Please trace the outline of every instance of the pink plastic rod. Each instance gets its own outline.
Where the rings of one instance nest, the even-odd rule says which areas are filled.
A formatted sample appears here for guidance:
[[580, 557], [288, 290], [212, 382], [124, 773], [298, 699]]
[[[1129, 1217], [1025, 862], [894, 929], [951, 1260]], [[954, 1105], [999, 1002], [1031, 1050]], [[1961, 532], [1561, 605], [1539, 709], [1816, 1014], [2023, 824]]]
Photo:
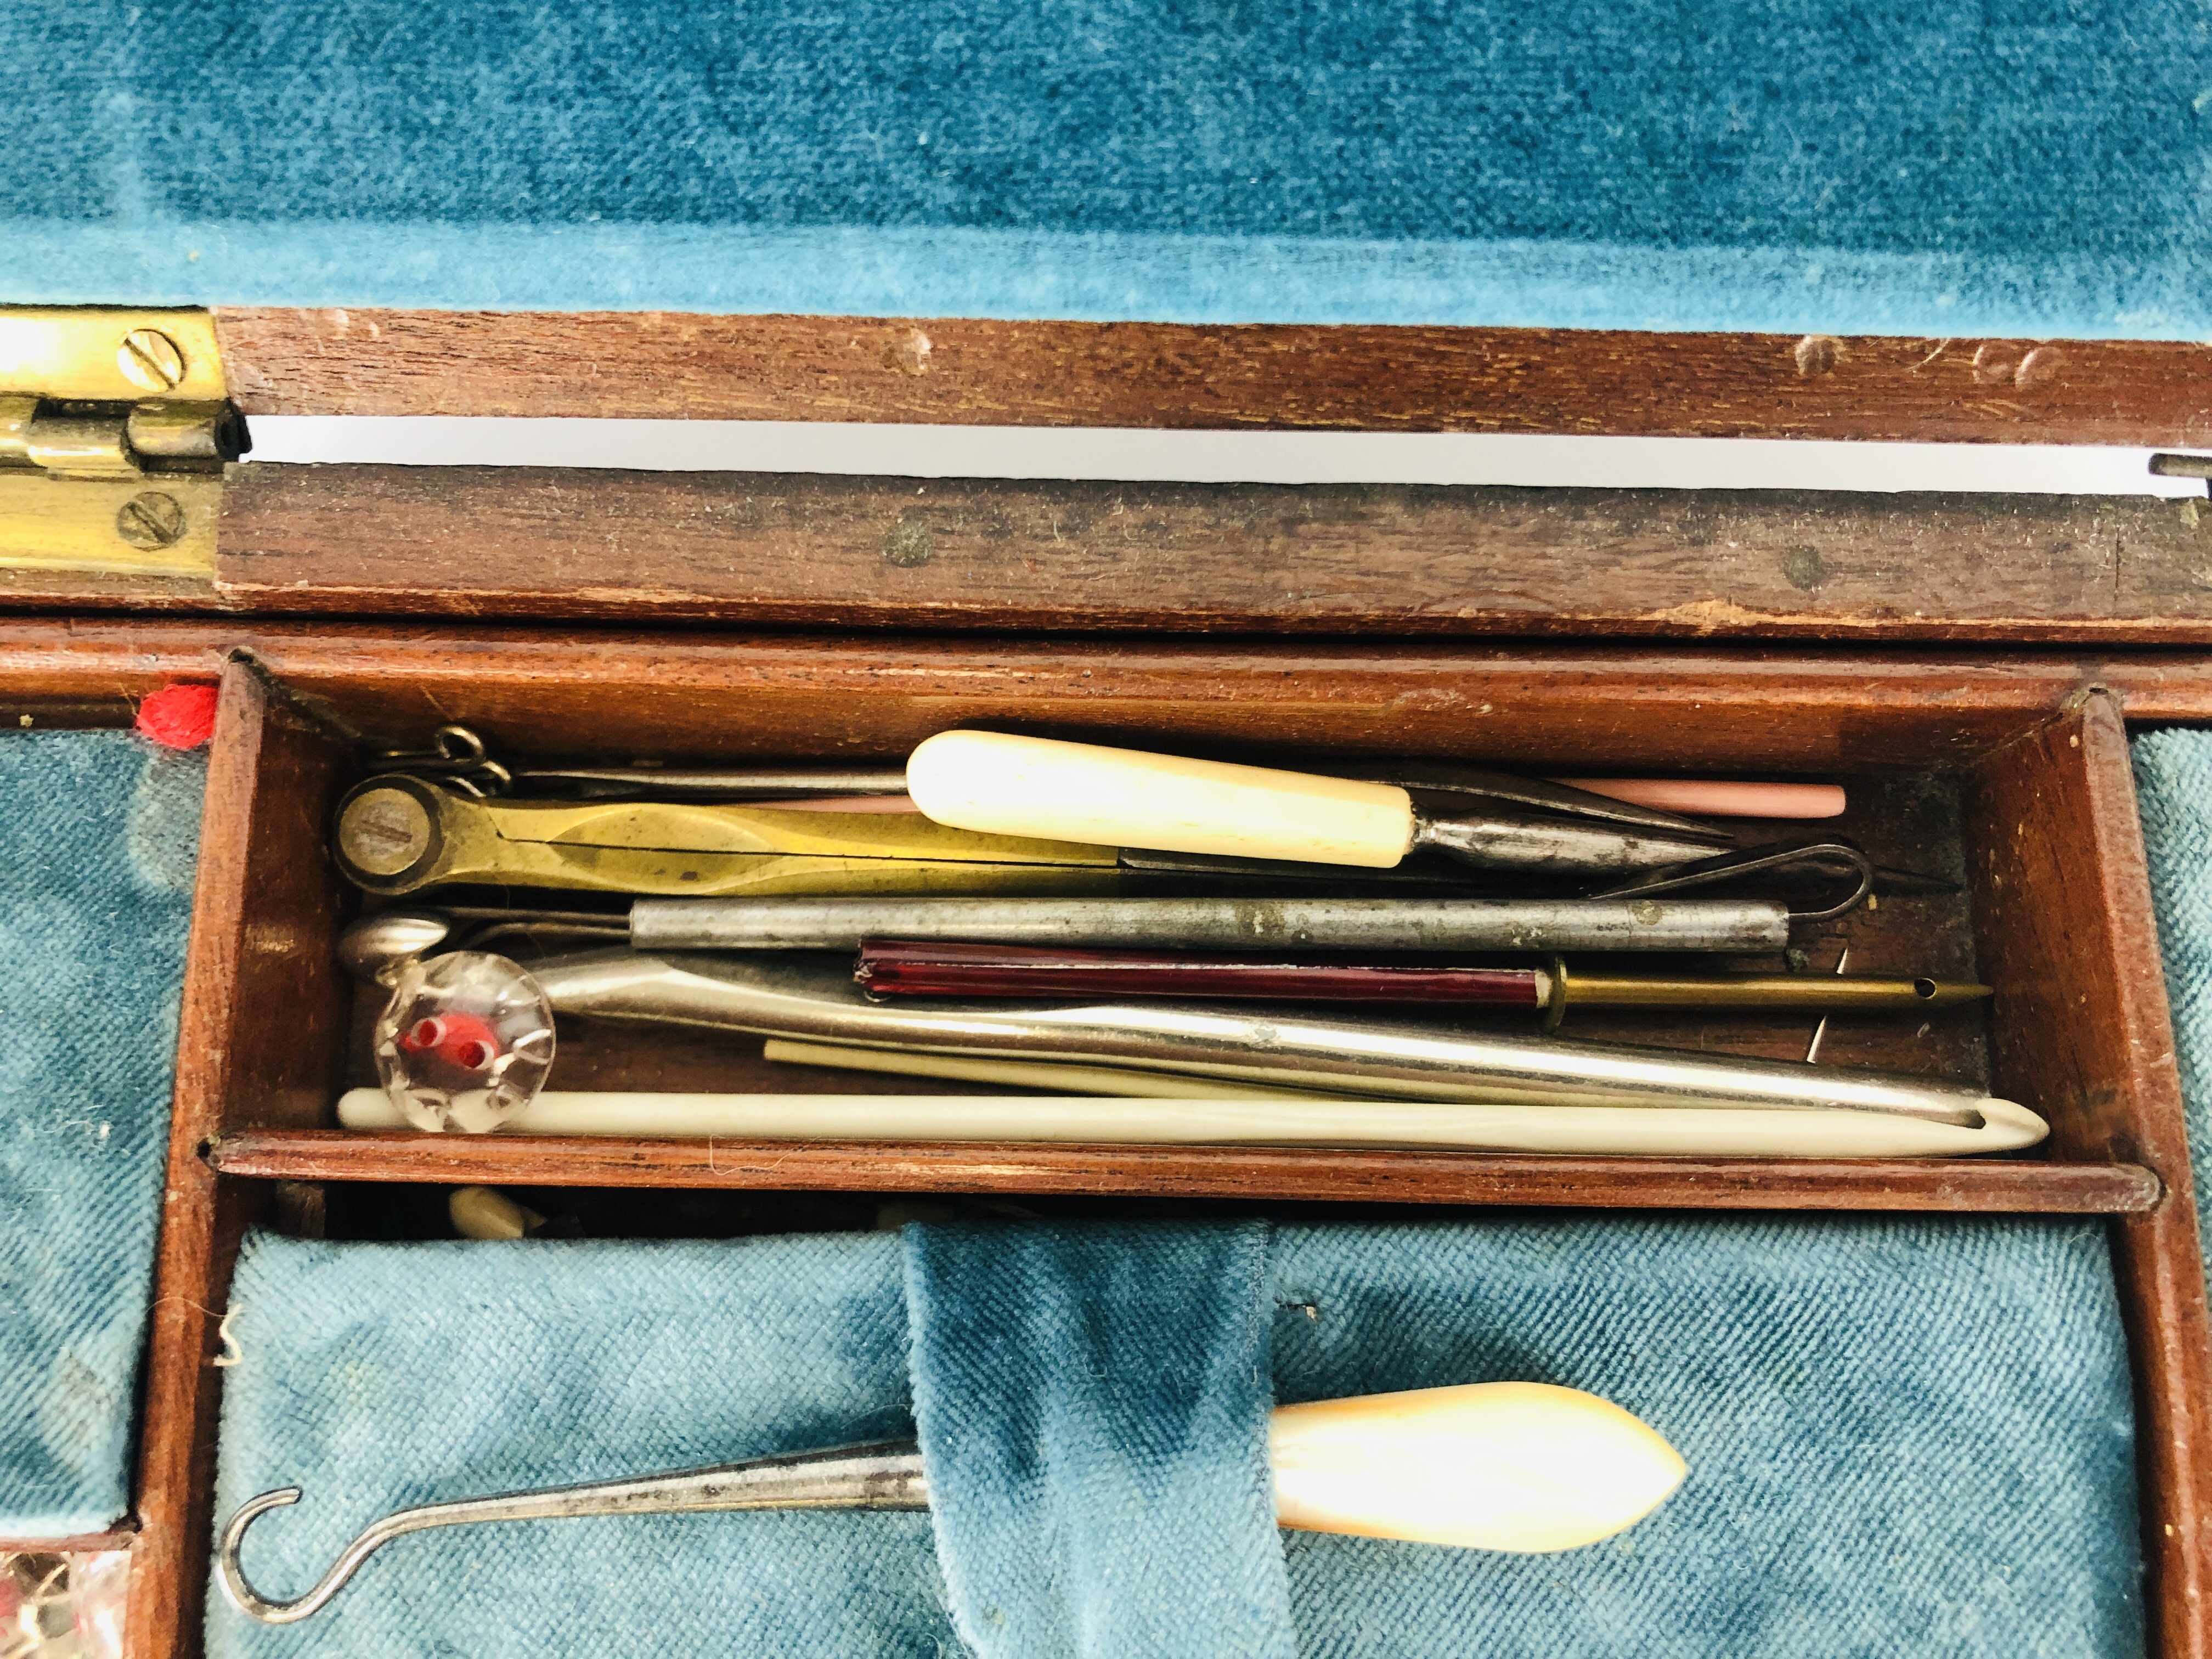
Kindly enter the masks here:
[[1561, 777], [1550, 780], [1598, 795], [1659, 811], [1716, 817], [1783, 819], [1815, 819], [1838, 817], [1845, 809], [1845, 791], [1837, 785], [1655, 779], [1599, 779]]

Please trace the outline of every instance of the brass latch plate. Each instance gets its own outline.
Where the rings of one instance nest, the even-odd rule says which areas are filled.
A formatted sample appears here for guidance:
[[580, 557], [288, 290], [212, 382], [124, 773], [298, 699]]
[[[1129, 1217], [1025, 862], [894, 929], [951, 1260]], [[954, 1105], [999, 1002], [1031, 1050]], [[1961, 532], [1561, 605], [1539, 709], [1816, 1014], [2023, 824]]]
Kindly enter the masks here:
[[213, 574], [222, 466], [246, 447], [243, 422], [229, 401], [213, 319], [205, 311], [160, 308], [0, 307], [0, 567], [172, 575]]
[[216, 567], [216, 530], [222, 489], [221, 477], [179, 474], [126, 480], [60, 479], [23, 470], [0, 470], [0, 568], [179, 576], [212, 575]]
[[212, 317], [203, 310], [80, 307], [0, 307], [0, 394], [28, 393], [63, 401], [135, 403], [149, 398], [219, 404], [228, 398]]

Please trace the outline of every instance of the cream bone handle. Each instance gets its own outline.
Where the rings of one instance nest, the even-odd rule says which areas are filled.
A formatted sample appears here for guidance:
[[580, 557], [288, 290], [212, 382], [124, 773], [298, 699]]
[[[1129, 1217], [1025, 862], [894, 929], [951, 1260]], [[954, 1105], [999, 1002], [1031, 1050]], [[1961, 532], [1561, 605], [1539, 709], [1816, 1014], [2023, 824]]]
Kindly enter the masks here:
[[[1622, 1407], [1578, 1389], [1508, 1381], [1287, 1406], [1273, 1413], [1267, 1437], [1277, 1522], [1283, 1527], [1521, 1553], [1570, 1550], [1613, 1536], [1649, 1515], [1679, 1486], [1687, 1466], [1664, 1438]], [[300, 1501], [296, 1486], [261, 1493], [233, 1514], [216, 1551], [217, 1579], [233, 1607], [265, 1624], [293, 1624], [320, 1609], [382, 1544], [415, 1531], [501, 1521], [786, 1509], [925, 1510], [930, 1503], [924, 1460], [911, 1442], [821, 1449], [701, 1469], [422, 1506], [386, 1516], [360, 1534], [313, 1589], [289, 1603], [265, 1600], [245, 1577], [240, 1559], [244, 1533], [259, 1515]]]
[[1502, 817], [1483, 811], [1437, 818], [1423, 814], [1407, 789], [1393, 785], [991, 732], [957, 730], [926, 739], [909, 757], [906, 781], [915, 803], [933, 822], [973, 831], [1199, 854], [1389, 868], [1419, 847], [1434, 847], [1483, 867], [1561, 872], [1661, 868], [1711, 857], [1715, 842], [1601, 823]]

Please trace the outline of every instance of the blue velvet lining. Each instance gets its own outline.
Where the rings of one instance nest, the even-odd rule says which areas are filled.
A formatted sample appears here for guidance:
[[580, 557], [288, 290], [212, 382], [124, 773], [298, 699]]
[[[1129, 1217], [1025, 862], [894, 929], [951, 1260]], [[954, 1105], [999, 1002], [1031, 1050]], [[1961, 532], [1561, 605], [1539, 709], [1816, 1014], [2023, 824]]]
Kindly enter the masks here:
[[2099, 1222], [1899, 1218], [1734, 1219], [1623, 1216], [1559, 1222], [1513, 1220], [1356, 1235], [1325, 1229], [1283, 1229], [1275, 1250], [1277, 1390], [1285, 1401], [1474, 1381], [1526, 1378], [1583, 1389], [1619, 1402], [1661, 1431], [1690, 1465], [1684, 1486], [1650, 1518], [1615, 1539], [1562, 1557], [1460, 1555], [1374, 1540], [1286, 1535], [1292, 1595], [1309, 1659], [1459, 1654], [1488, 1659], [1712, 1659], [1712, 1656], [2135, 1656], [2144, 1650], [2130, 1387], [2105, 1231]]
[[172, 754], [116, 732], [28, 732], [0, 734], [0, 1016], [6, 1023], [0, 1045], [0, 1536], [57, 1537], [100, 1530], [127, 1510], [137, 1381], [148, 1316], [174, 1073], [179, 1006], [204, 775], [202, 757]]
[[2209, 137], [2198, 12], [2184, 0], [1791, 0], [1723, 8], [1683, 0], [727, 0], [713, 6], [471, 0], [431, 9], [398, 1], [21, 0], [0, 11], [0, 299], [641, 308], [1222, 321], [1378, 322], [2197, 338], [2212, 326], [2207, 214], [2196, 190]]
[[[256, 1523], [243, 1559], [264, 1595], [303, 1592], [368, 1521], [394, 1508], [535, 1486], [562, 1485], [910, 1434], [899, 1253], [893, 1237], [752, 1240], [738, 1245], [328, 1245], [251, 1239], [233, 1282], [231, 1333], [240, 1362], [226, 1371], [216, 1504], [223, 1516], [258, 1491], [297, 1483], [303, 1501]], [[356, 1656], [367, 1659], [546, 1659], [546, 1656], [775, 1655], [932, 1659], [959, 1650], [942, 1604], [927, 1515], [787, 1512], [511, 1523], [428, 1534], [387, 1546], [331, 1607], [296, 1627], [257, 1626], [210, 1594], [206, 1648], [210, 1656]]]
[[2130, 745], [2188, 1133], [2200, 1237], [2209, 1264], [2212, 1260], [2212, 731], [2171, 729], [2137, 735]]
[[1266, 1465], [1271, 1389], [1267, 1227], [1255, 1222], [1239, 1226], [911, 1227], [905, 1235], [914, 1407], [931, 1489], [937, 1550], [959, 1634], [981, 1659], [1292, 1659], [1297, 1649]]
[[[1272, 1346], [1274, 1394], [1286, 1401], [1470, 1381], [1529, 1377], [1592, 1389], [1638, 1413], [1685, 1453], [1689, 1481], [1657, 1514], [1608, 1544], [1534, 1559], [1296, 1534], [1282, 1542], [1298, 1653], [1336, 1659], [1488, 1659], [1517, 1655], [1777, 1659], [1903, 1652], [2130, 1657], [2143, 1650], [2129, 1375], [2104, 1234], [2096, 1223], [1940, 1218], [1610, 1218], [1275, 1229], [1259, 1275], [1254, 1229], [1117, 1245], [1111, 1231], [966, 1231], [900, 1242], [886, 1236], [671, 1245], [334, 1246], [255, 1238], [237, 1275], [216, 1504], [296, 1481], [307, 1500], [258, 1522], [246, 1564], [264, 1594], [299, 1594], [365, 1522], [392, 1506], [897, 1433], [908, 1425], [908, 1339], [933, 1475], [958, 1515], [937, 1516], [944, 1574], [923, 1516], [755, 1516], [519, 1524], [418, 1536], [389, 1546], [329, 1609], [296, 1628], [254, 1626], [215, 1600], [207, 1630], [212, 1659], [568, 1652], [941, 1655], [959, 1650], [951, 1613], [1009, 1615], [971, 1650], [1029, 1659], [1073, 1650], [1148, 1656], [1243, 1651], [1272, 1592], [1234, 1567], [1227, 1590], [1175, 1561], [1248, 1563], [1258, 1516], [1248, 1410], [1265, 1390], [1240, 1368]], [[1036, 1536], [1001, 1530], [1012, 1570], [1056, 1574], [1054, 1583], [998, 1582], [961, 1550], [1027, 1514]], [[1237, 1489], [1221, 1500], [1169, 1501], [1208, 1462]], [[1189, 1456], [1178, 1436], [1221, 1430], [1228, 1455]], [[1066, 1507], [1086, 1481], [1117, 1510], [1078, 1517]]]

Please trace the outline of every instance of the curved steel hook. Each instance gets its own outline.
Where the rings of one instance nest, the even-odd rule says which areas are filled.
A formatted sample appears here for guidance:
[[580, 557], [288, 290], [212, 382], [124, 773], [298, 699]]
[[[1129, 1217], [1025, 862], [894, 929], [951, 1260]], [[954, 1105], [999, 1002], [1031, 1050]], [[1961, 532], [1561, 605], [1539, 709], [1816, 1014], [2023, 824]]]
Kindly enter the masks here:
[[240, 1559], [242, 1540], [252, 1522], [268, 1510], [296, 1504], [303, 1494], [296, 1486], [262, 1493], [242, 1504], [224, 1529], [216, 1556], [218, 1579], [225, 1596], [238, 1610], [265, 1624], [283, 1625], [306, 1619], [326, 1605], [377, 1549], [407, 1534], [441, 1527], [493, 1522], [631, 1514], [697, 1513], [793, 1508], [925, 1510], [929, 1504], [921, 1454], [912, 1441], [834, 1448], [663, 1474], [413, 1507], [383, 1516], [355, 1538], [319, 1583], [296, 1601], [273, 1603], [256, 1592], [245, 1577]]
[[245, 1577], [239, 1557], [243, 1537], [252, 1522], [268, 1510], [296, 1504], [304, 1493], [295, 1486], [264, 1492], [248, 1501], [234, 1515], [222, 1536], [216, 1554], [217, 1576], [226, 1597], [238, 1609], [266, 1624], [287, 1624], [306, 1618], [326, 1604], [382, 1540], [363, 1545], [368, 1535], [358, 1540], [307, 1595], [287, 1603], [270, 1602], [258, 1595]]
[[1852, 842], [1835, 838], [1792, 840], [1734, 851], [1707, 859], [1660, 869], [1589, 893], [1592, 897], [1642, 897], [1690, 890], [1745, 876], [1802, 866], [1814, 872], [1840, 874], [1852, 884], [1849, 896], [1820, 910], [1790, 910], [1793, 922], [1831, 920], [1856, 908], [1873, 890], [1876, 872], [1865, 853]]
[[480, 1521], [529, 1518], [558, 1510], [510, 1509], [518, 1498], [545, 1498], [557, 1494], [516, 1494], [504, 1498], [422, 1506], [398, 1511], [376, 1522], [354, 1540], [319, 1583], [305, 1595], [289, 1602], [271, 1602], [258, 1594], [244, 1576], [240, 1554], [243, 1536], [252, 1522], [268, 1510], [296, 1504], [303, 1495], [300, 1487], [287, 1487], [260, 1494], [240, 1507], [226, 1528], [216, 1560], [224, 1595], [237, 1608], [262, 1622], [280, 1626], [306, 1619], [328, 1603], [374, 1552], [394, 1539], [418, 1530]]

